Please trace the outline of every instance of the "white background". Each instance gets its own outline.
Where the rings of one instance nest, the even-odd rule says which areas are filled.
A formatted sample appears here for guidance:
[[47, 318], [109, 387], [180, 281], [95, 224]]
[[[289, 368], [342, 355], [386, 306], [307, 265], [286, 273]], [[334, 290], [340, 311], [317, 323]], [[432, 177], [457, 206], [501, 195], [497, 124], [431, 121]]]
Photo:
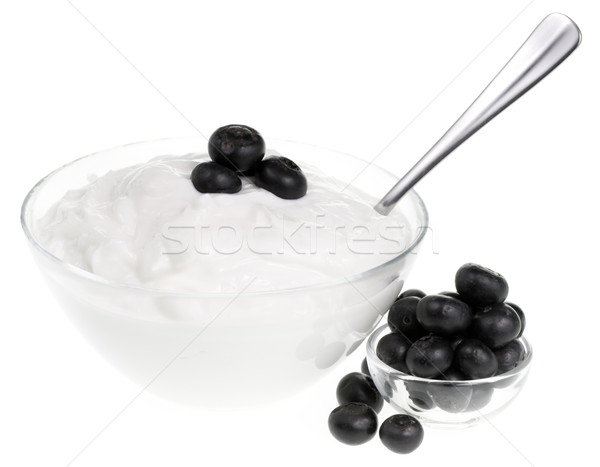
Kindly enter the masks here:
[[[468, 0], [411, 2], [387, 1], [223, 2], [42, 0], [3, 2], [0, 12], [0, 147], [2, 155], [2, 288], [0, 416], [0, 466], [185, 466], [259, 463], [263, 465], [372, 465], [377, 462], [402, 465], [564, 465], [588, 457], [587, 466], [597, 462], [599, 301], [597, 297], [599, 242], [597, 159], [600, 8], [589, 0], [510, 0], [486, 2]], [[501, 415], [477, 427], [452, 431], [427, 428], [421, 449], [405, 457], [388, 452], [376, 438], [364, 446], [350, 447], [336, 442], [327, 431], [327, 416], [336, 404], [334, 392], [339, 377], [360, 367], [364, 345], [313, 388], [290, 400], [256, 411], [221, 413], [183, 408], [145, 394], [128, 404], [140, 390], [105, 363], [66, 320], [35, 269], [19, 225], [19, 205], [30, 187], [52, 169], [86, 153], [138, 140], [211, 133], [217, 126], [238, 121], [256, 127], [266, 136], [309, 142], [371, 159], [402, 175], [460, 114], [544, 16], [554, 10], [569, 14], [583, 30], [583, 44], [561, 67], [459, 149], [417, 186], [429, 209], [432, 227], [407, 286], [434, 292], [452, 287], [454, 272], [463, 262], [475, 261], [502, 272], [511, 284], [510, 298], [525, 308], [535, 355], [530, 379], [517, 401]]]

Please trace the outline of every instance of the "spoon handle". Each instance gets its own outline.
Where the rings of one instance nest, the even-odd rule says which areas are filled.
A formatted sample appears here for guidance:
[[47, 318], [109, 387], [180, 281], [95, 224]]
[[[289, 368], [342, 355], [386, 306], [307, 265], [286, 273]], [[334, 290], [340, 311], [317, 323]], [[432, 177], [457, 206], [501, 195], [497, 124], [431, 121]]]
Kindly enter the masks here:
[[562, 62], [581, 43], [581, 32], [575, 23], [564, 14], [554, 13], [547, 16], [536, 28], [514, 55], [470, 106], [438, 141], [376, 205], [375, 210], [381, 214], [387, 215], [404, 194], [445, 157], [493, 118], [536, 84]]

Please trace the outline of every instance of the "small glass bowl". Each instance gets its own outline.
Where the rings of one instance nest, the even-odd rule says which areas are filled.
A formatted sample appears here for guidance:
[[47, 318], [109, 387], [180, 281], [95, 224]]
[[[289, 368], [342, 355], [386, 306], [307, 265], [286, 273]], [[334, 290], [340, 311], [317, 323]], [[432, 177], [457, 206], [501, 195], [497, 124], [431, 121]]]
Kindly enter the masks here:
[[367, 361], [373, 381], [385, 400], [395, 409], [409, 414], [428, 424], [449, 427], [464, 427], [473, 425], [503, 410], [519, 393], [523, 387], [529, 372], [532, 355], [532, 347], [525, 337], [518, 338], [525, 348], [525, 356], [516, 368], [496, 376], [474, 380], [458, 381], [449, 381], [417, 377], [394, 369], [386, 364], [377, 357], [376, 350], [379, 340], [391, 331], [386, 324], [373, 331], [367, 342]]

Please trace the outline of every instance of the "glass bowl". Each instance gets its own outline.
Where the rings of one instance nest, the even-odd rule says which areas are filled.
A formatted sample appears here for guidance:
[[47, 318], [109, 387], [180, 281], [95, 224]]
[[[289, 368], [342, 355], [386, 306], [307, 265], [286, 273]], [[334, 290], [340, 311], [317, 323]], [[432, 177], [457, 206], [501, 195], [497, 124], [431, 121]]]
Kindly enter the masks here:
[[[91, 177], [101, 176], [111, 170], [143, 162], [160, 155], [204, 154], [207, 143], [203, 138], [175, 138], [131, 144], [96, 153], [76, 160], [56, 170], [37, 183], [25, 198], [21, 214], [21, 223], [34, 258], [47, 283], [73, 324], [108, 361], [142, 387], [158, 395], [180, 403], [225, 409], [261, 405], [295, 394], [318, 380], [355, 349], [375, 328], [398, 294], [417, 256], [417, 251], [428, 227], [428, 215], [423, 202], [413, 190], [397, 206], [406, 217], [409, 236], [405, 249], [373, 268], [341, 279], [308, 286], [262, 292], [226, 293], [182, 293], [115, 282], [66, 263], [45, 249], [36, 235], [36, 222], [68, 190], [86, 185]], [[270, 146], [297, 162], [311, 164], [378, 199], [398, 180], [394, 175], [364, 160], [313, 146], [285, 141], [268, 141]]]
[[377, 357], [376, 350], [379, 340], [391, 332], [387, 324], [376, 329], [367, 341], [367, 362], [373, 381], [385, 400], [396, 410], [410, 414], [428, 424], [449, 427], [464, 427], [473, 425], [503, 410], [519, 393], [523, 387], [529, 372], [532, 355], [532, 347], [525, 337], [518, 338], [525, 348], [525, 356], [516, 368], [496, 376], [474, 380], [462, 381], [448, 381], [422, 378], [401, 372], [387, 365]]

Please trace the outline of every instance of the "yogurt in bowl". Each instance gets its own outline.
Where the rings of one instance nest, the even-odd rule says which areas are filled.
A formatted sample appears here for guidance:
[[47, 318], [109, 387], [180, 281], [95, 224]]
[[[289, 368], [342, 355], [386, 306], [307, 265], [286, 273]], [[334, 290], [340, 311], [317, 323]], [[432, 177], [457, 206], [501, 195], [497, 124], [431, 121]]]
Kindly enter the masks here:
[[313, 383], [355, 349], [376, 326], [399, 292], [427, 228], [427, 211], [417, 194], [411, 191], [388, 217], [375, 213], [373, 205], [397, 179], [385, 170], [353, 157], [308, 145], [279, 141], [267, 141], [279, 153], [294, 160], [303, 170], [308, 180], [308, 194], [297, 200], [281, 199], [245, 179], [240, 192], [233, 194], [197, 193], [188, 177], [195, 165], [209, 158], [202, 150], [207, 144], [202, 138], [182, 138], [138, 143], [107, 150], [76, 160], [45, 177], [30, 191], [22, 207], [22, 224], [36, 260], [49, 285], [76, 326], [105, 357], [134, 381], [152, 392], [182, 403], [215, 407], [244, 407], [263, 404], [295, 393]]

